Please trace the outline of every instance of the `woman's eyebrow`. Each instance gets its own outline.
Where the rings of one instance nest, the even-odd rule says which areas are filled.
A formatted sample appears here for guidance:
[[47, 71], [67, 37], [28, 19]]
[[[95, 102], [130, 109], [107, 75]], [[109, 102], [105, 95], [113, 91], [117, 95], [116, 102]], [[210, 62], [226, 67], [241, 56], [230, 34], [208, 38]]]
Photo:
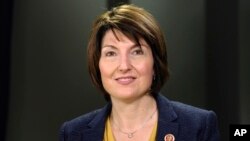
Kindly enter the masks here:
[[102, 48], [111, 48], [115, 49], [118, 48], [113, 45], [106, 44], [108, 45], [103, 45]]
[[[146, 47], [147, 49], [148, 45], [147, 44], [141, 43], [135, 43], [130, 46], [128, 47], [132, 49], [133, 48], [135, 48], [140, 47], [138, 48]], [[100, 48], [108, 48], [117, 49], [119, 48], [114, 45], [110, 44], [105, 44]]]

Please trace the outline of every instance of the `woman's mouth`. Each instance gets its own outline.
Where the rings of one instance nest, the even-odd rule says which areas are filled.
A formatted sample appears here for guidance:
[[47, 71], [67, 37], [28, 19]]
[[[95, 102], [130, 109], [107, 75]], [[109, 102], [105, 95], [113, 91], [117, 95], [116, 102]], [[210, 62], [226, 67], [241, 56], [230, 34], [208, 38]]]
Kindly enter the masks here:
[[119, 84], [123, 85], [127, 85], [133, 82], [134, 82], [134, 81], [136, 78], [132, 76], [125, 76], [123, 77], [119, 77], [115, 79]]

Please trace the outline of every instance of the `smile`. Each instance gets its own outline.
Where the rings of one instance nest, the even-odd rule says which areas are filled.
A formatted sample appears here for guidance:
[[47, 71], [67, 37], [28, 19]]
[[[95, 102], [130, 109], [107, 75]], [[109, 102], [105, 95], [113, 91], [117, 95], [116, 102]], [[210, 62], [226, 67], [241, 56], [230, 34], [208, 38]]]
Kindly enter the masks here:
[[119, 77], [115, 79], [118, 83], [123, 85], [127, 85], [133, 82], [135, 82], [133, 81], [137, 78], [131, 76], [127, 76], [125, 77]]

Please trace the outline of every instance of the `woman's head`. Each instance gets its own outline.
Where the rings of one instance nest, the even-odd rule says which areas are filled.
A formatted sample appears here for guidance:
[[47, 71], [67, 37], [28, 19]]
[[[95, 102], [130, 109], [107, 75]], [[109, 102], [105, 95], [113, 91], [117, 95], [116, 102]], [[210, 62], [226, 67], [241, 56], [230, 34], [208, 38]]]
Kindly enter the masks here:
[[104, 87], [100, 70], [99, 66], [102, 50], [102, 44], [104, 36], [106, 36], [106, 33], [112, 31], [115, 37], [119, 40], [119, 36], [116, 34], [120, 33], [124, 35], [129, 39], [133, 41], [137, 44], [141, 46], [141, 39], [146, 42], [150, 49], [151, 49], [153, 62], [153, 69], [154, 75], [152, 78], [152, 83], [150, 87], [151, 94], [155, 95], [159, 92], [169, 76], [168, 68], [166, 47], [162, 31], [160, 30], [159, 26], [155, 20], [152, 15], [143, 9], [132, 5], [122, 5], [111, 9], [113, 10], [108, 11], [103, 14], [94, 22], [88, 45], [88, 52], [87, 56], [88, 62], [88, 67], [91, 78], [93, 82], [106, 96], [107, 99], [109, 96], [107, 91]]

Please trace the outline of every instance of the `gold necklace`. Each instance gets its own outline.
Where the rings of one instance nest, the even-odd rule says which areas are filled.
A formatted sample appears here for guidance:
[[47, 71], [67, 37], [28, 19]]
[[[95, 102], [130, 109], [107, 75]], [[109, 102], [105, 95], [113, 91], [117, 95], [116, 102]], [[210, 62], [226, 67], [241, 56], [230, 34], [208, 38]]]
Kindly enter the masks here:
[[145, 120], [141, 126], [142, 127], [140, 127], [137, 129], [131, 132], [126, 132], [124, 131], [113, 121], [115, 127], [118, 128], [118, 129], [121, 133], [126, 134], [128, 138], [133, 138], [135, 133], [139, 130], [143, 128], [144, 128], [144, 127], [149, 120], [152, 119], [152, 118], [156, 112], [157, 111], [157, 107], [155, 110], [147, 120]]

